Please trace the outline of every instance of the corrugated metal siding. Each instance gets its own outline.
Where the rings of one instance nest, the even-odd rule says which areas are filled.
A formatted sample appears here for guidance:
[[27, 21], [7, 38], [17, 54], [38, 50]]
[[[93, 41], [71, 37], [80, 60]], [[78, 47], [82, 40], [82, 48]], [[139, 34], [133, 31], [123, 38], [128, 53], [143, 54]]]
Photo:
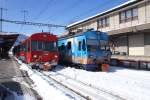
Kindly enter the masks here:
[[134, 35], [130, 35], [129, 38], [129, 55], [143, 56], [144, 56], [144, 34], [136, 34]]
[[145, 56], [150, 56], [150, 33], [146, 33], [144, 37], [144, 41], [145, 49], [144, 50]]

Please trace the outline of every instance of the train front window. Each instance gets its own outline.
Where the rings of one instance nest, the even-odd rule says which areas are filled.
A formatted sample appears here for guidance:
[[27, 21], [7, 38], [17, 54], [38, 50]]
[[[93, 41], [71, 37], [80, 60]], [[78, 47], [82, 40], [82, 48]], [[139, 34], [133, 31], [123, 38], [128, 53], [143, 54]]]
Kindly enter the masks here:
[[38, 41], [38, 50], [43, 50], [44, 49], [44, 45], [43, 41]]
[[107, 41], [101, 40], [100, 41], [100, 49], [103, 50], [109, 50], [109, 46]]
[[98, 40], [92, 39], [88, 39], [87, 42], [87, 50], [90, 51], [94, 52], [97, 51], [98, 44]]
[[31, 46], [32, 50], [33, 51], [37, 50], [37, 41], [32, 41], [31, 44], [32, 48]]
[[48, 51], [56, 51], [57, 50], [57, 46], [56, 42], [45, 42], [45, 50]]
[[57, 50], [57, 46], [56, 42], [44, 41], [32, 41], [32, 51], [53, 51]]

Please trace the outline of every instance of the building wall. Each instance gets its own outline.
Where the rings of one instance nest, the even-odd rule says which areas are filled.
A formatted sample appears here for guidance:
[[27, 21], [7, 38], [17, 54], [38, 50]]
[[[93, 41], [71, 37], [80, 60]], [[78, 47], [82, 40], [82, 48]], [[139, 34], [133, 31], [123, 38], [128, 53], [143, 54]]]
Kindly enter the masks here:
[[[89, 21], [85, 23], [82, 23], [82, 25], [79, 25], [72, 28], [74, 29], [70, 28], [68, 29], [72, 31], [74, 30], [74, 31], [78, 29], [78, 28], [82, 29], [82, 28], [86, 29], [91, 28], [97, 29], [97, 19], [100, 19], [104, 17], [109, 16], [110, 20], [110, 25], [107, 27], [99, 28], [98, 30], [104, 31], [108, 31], [120, 29], [129, 27], [143, 24], [150, 23], [150, 0], [149, 2], [140, 4], [138, 5], [133, 5], [133, 7], [127, 7], [122, 10], [121, 10], [117, 12], [115, 12], [111, 14], [105, 15], [107, 16], [102, 16], [98, 18], [93, 19], [93, 21]], [[119, 13], [125, 10], [127, 10], [131, 8], [133, 8], [136, 7], [138, 8], [138, 18], [137, 20], [133, 20], [128, 22], [122, 23], [119, 22]]]
[[129, 38], [129, 55], [134, 55], [135, 57], [135, 55], [139, 56], [143, 56], [144, 54], [144, 34], [133, 34], [135, 35], [130, 35]]
[[150, 0], [147, 4], [146, 2], [146, 9], [145, 7], [146, 11], [146, 22], [149, 23], [150, 23]]
[[145, 35], [144, 38], [144, 45], [145, 49], [144, 50], [145, 56], [150, 56], [150, 32], [148, 33], [143, 34]]
[[[115, 41], [113, 41], [115, 46], [115, 52], [119, 52], [121, 54], [128, 54], [128, 37], [123, 35], [124, 36], [120, 36], [116, 38], [111, 38]], [[113, 50], [113, 52], [114, 52], [114, 51]]]
[[[142, 2], [138, 4], [138, 3], [131, 6], [129, 6], [114, 12], [112, 12], [106, 15], [98, 17], [99, 18], [92, 19], [92, 21], [89, 21], [85, 23], [82, 23], [82, 25], [73, 26], [73, 28], [69, 28], [69, 30], [74, 31], [75, 31], [79, 28], [85, 28], [83, 29], [94, 28], [96, 31], [98, 26], [97, 20], [105, 17], [109, 17], [109, 26], [105, 27], [101, 27], [97, 29], [100, 31], [109, 32], [109, 31], [120, 30], [130, 27], [138, 26], [139, 25], [143, 25], [149, 23], [150, 23], [150, 1], [147, 0], [145, 4], [144, 2], [145, 0], [142, 1]], [[118, 46], [114, 49], [116, 49], [116, 51], [124, 52], [128, 52], [129, 49], [129, 55], [136, 55], [141, 56], [145, 55], [146, 56], [150, 56], [150, 35], [150, 31], [149, 34], [144, 35], [144, 32], [141, 32], [141, 34], [136, 34], [132, 35], [132, 33], [128, 35], [128, 41], [127, 43], [127, 39], [123, 38], [125, 39], [122, 40], [115, 38], [117, 42]], [[122, 23], [120, 23], [120, 12], [133, 8], [134, 8], [137, 7], [138, 9], [138, 17], [137, 19]], [[136, 30], [131, 30], [135, 33], [136, 33]], [[112, 36], [116, 34], [110, 34]], [[129, 43], [129, 48], [128, 46]]]

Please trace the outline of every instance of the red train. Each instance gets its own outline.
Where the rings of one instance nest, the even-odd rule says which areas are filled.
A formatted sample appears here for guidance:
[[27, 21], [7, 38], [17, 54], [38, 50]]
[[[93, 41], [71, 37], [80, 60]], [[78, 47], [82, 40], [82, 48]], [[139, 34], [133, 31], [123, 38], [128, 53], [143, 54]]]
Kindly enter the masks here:
[[14, 54], [18, 57], [20, 57], [20, 59], [27, 63], [46, 62], [54, 63], [53, 64], [53, 65], [57, 64], [59, 59], [59, 53], [57, 47], [57, 43], [58, 39], [56, 35], [53, 35], [47, 32], [43, 32], [41, 33], [36, 33], [32, 35], [24, 41], [19, 45], [14, 47]]

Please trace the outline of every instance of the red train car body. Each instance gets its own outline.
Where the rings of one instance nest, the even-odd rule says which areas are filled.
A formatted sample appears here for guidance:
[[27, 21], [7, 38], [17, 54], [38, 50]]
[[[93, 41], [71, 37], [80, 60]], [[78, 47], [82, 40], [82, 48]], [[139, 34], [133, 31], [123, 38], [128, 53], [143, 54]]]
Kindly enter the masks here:
[[36, 33], [32, 35], [27, 39], [21, 43], [20, 52], [20, 58], [27, 63], [45, 62], [52, 62], [56, 64], [57, 64], [57, 63], [59, 59], [59, 53], [57, 47], [57, 43], [58, 39], [56, 35], [53, 35], [47, 32], [43, 32], [41, 33]]

